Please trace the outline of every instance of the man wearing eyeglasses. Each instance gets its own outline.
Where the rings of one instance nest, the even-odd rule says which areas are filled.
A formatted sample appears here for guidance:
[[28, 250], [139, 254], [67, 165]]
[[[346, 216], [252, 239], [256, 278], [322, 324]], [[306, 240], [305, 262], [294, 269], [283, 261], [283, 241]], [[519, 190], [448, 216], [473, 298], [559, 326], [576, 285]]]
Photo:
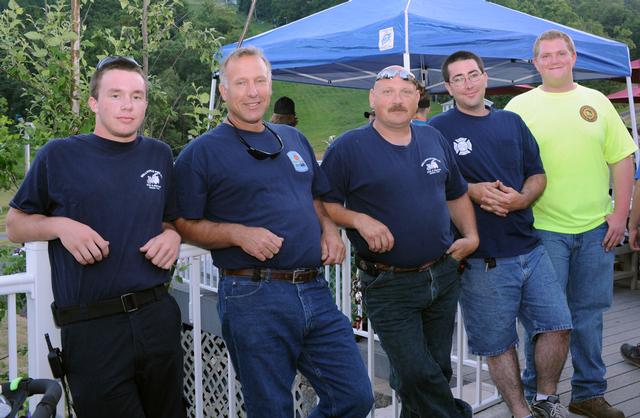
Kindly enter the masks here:
[[322, 264], [339, 264], [344, 258], [344, 246], [336, 227], [327, 216], [319, 198], [330, 190], [327, 179], [319, 168], [313, 150], [304, 136], [293, 127], [262, 121], [272, 94], [270, 65], [259, 49], [248, 47], [235, 50], [222, 62], [220, 72], [220, 92], [227, 105], [228, 113], [223, 123], [190, 143], [182, 152], [176, 162], [181, 217], [176, 224], [187, 241], [211, 250], [214, 263], [221, 271], [222, 278], [218, 288], [218, 312], [221, 320], [223, 337], [241, 382], [248, 417], [280, 418], [294, 416], [291, 388], [298, 368], [307, 377], [320, 399], [311, 416], [360, 418], [367, 415], [373, 403], [371, 385], [354, 339], [350, 321], [338, 310], [324, 277]]
[[[468, 259], [468, 268], [463, 272], [460, 299], [469, 346], [473, 354], [486, 357], [491, 376], [515, 418], [532, 417], [567, 417], [567, 412], [556, 394], [557, 383], [567, 355], [571, 317], [550, 259], [533, 228], [533, 215], [530, 206], [545, 189], [546, 180], [536, 140], [518, 115], [486, 106], [484, 101], [488, 78], [482, 59], [472, 52], [459, 51], [446, 58], [441, 68], [446, 89], [455, 100], [456, 107], [431, 119], [429, 123], [440, 131], [453, 147], [460, 170], [469, 184], [469, 194], [473, 202], [480, 235], [480, 246]], [[524, 397], [516, 349], [518, 340], [516, 318], [535, 336], [539, 392], [530, 409]]]
[[100, 61], [91, 79], [89, 105], [95, 116], [94, 134], [77, 135], [49, 141], [38, 153], [22, 185], [13, 199], [7, 219], [7, 232], [13, 242], [48, 241], [55, 303], [51, 306], [55, 320], [61, 331], [65, 370], [78, 417], [160, 417], [175, 418], [184, 417], [180, 311], [175, 301], [166, 291], [170, 278], [169, 270], [179, 253], [180, 237], [170, 222], [177, 217], [171, 151], [167, 145], [157, 140], [138, 135], [147, 108], [147, 81], [140, 67], [131, 57], [110, 56]]
[[[603, 313], [610, 307], [613, 297], [613, 267], [616, 247], [624, 238], [633, 181], [633, 163], [631, 155], [637, 148], [612, 104], [601, 92], [574, 83], [573, 70], [577, 57], [574, 41], [564, 32], [552, 30], [540, 35], [533, 46], [533, 62], [542, 79], [542, 85], [511, 100], [506, 107], [521, 116], [537, 140], [548, 179], [547, 188], [533, 206], [536, 229], [551, 258], [562, 289], [566, 295], [574, 326], [570, 339], [573, 368], [571, 401], [568, 411], [592, 417], [623, 418], [624, 413], [607, 402], [603, 396], [607, 388], [606, 369], [602, 356], [602, 341]], [[523, 375], [524, 390], [530, 395], [536, 392], [536, 371], [532, 366], [538, 357], [527, 344], [527, 368]], [[608, 191], [612, 174], [614, 205]]]
[[[323, 161], [322, 168], [327, 174], [334, 190], [324, 198], [327, 210], [336, 223], [344, 226], [356, 252], [356, 262], [367, 314], [393, 367], [390, 382], [402, 399], [402, 417], [443, 418], [470, 417], [472, 413], [469, 405], [453, 396], [448, 384], [452, 374], [450, 358], [454, 320], [460, 286], [459, 271], [462, 261], [479, 246], [472, 205], [467, 194], [467, 185], [460, 174], [451, 148], [439, 132], [432, 127], [411, 125], [411, 121], [417, 110], [421, 89], [413, 74], [398, 66], [390, 66], [379, 72], [369, 96], [370, 105], [377, 115], [372, 123], [345, 133], [330, 145]], [[452, 220], [461, 236], [456, 238], [451, 227]]]

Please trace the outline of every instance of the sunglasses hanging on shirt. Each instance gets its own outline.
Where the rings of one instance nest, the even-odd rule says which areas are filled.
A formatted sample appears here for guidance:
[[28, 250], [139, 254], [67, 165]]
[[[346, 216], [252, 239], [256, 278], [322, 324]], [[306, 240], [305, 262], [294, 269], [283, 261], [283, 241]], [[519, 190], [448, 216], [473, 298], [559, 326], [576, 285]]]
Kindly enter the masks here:
[[273, 152], [269, 152], [257, 149], [252, 146], [244, 139], [239, 130], [228, 117], [227, 122], [233, 127], [241, 143], [247, 148], [247, 152], [254, 158], [258, 160], [263, 160], [267, 158], [274, 159], [281, 153], [284, 147], [283, 141], [279, 135], [269, 127], [266, 123], [262, 122], [264, 127], [273, 135], [274, 135], [279, 144], [279, 149]]

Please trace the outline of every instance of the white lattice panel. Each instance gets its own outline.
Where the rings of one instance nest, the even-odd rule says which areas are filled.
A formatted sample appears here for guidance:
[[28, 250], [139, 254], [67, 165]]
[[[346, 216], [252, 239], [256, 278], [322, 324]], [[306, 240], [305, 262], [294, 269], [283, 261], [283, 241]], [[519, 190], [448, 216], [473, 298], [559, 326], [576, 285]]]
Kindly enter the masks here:
[[[229, 406], [227, 385], [228, 373], [227, 351], [222, 338], [203, 331], [202, 339], [203, 365], [203, 394], [204, 416], [208, 418], [235, 418], [228, 415]], [[195, 413], [193, 409], [195, 392], [194, 387], [193, 344], [193, 337], [190, 329], [182, 332], [182, 347], [185, 353], [184, 362], [184, 395], [189, 404], [188, 417], [194, 417]], [[299, 373], [295, 380], [292, 391], [294, 402], [294, 418], [307, 418], [312, 406], [316, 405], [316, 396]], [[237, 418], [245, 418], [246, 414], [242, 396], [240, 382], [236, 381], [236, 389], [235, 399], [238, 413]]]

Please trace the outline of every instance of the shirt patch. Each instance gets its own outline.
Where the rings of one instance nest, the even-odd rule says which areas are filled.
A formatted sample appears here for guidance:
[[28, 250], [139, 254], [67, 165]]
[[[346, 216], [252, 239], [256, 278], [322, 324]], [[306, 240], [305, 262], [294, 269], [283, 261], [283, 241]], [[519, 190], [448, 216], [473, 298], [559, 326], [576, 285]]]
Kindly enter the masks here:
[[287, 155], [291, 162], [294, 168], [297, 172], [305, 172], [309, 170], [308, 166], [298, 152], [294, 151], [288, 151]]
[[454, 140], [454, 151], [459, 155], [466, 155], [471, 153], [472, 149], [472, 144], [470, 140], [467, 138], [461, 137]]
[[161, 190], [162, 187], [161, 182], [162, 176], [161, 172], [154, 170], [149, 169], [140, 175], [140, 178], [146, 178], [146, 185], [149, 189], [154, 190]]
[[427, 173], [431, 175], [436, 174], [442, 171], [440, 167], [441, 161], [436, 158], [432, 157], [430, 157], [426, 159], [421, 163], [421, 167], [423, 167], [426, 169]]
[[593, 107], [588, 105], [585, 105], [580, 108], [579, 112], [581, 117], [588, 122], [594, 122], [597, 120], [598, 116], [597, 112]]

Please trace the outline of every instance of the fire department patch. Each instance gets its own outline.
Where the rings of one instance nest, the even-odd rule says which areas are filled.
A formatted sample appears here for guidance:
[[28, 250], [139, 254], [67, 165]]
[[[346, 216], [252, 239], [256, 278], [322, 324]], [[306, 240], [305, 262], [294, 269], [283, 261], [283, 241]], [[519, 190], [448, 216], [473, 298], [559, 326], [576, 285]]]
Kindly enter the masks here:
[[594, 122], [597, 120], [598, 116], [597, 112], [593, 107], [588, 105], [585, 105], [580, 108], [579, 112], [581, 117], [588, 122]]

